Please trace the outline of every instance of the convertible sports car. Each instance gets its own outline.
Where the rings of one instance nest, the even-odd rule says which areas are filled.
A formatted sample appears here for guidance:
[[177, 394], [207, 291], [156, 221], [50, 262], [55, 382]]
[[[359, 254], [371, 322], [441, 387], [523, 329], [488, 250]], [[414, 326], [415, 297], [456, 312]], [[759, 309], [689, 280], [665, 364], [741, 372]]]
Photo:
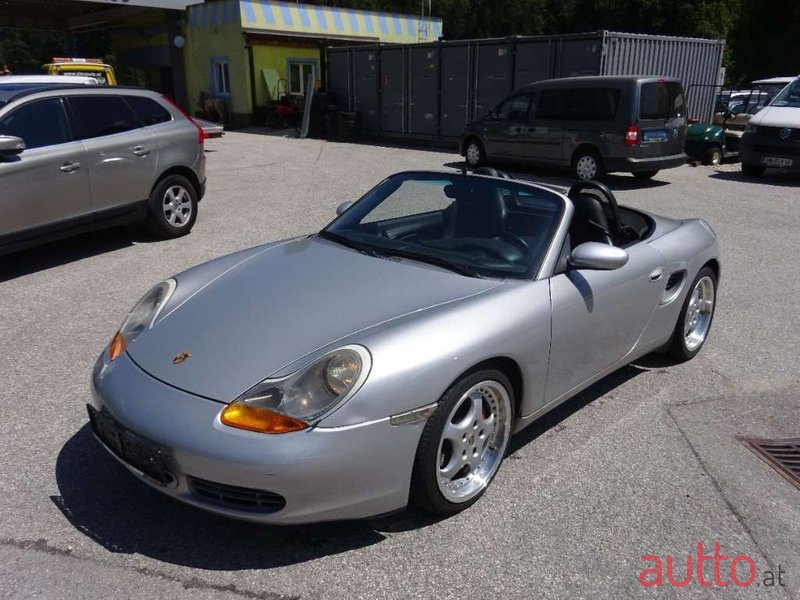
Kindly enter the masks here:
[[403, 172], [388, 177], [354, 204], [339, 206], [337, 219], [315, 235], [255, 247], [202, 264], [155, 286], [136, 304], [96, 363], [92, 380], [93, 400], [88, 409], [94, 433], [101, 443], [131, 471], [165, 494], [222, 515], [268, 523], [294, 523], [375, 516], [414, 504], [443, 516], [459, 512], [479, 499], [497, 474], [512, 434], [605, 375], [647, 353], [662, 349], [681, 361], [694, 357], [707, 339], [714, 312], [720, 266], [714, 230], [701, 219], [673, 220], [618, 206], [612, 192], [601, 183], [578, 183], [566, 194], [553, 187], [515, 180], [487, 168], [481, 175], [453, 172]]

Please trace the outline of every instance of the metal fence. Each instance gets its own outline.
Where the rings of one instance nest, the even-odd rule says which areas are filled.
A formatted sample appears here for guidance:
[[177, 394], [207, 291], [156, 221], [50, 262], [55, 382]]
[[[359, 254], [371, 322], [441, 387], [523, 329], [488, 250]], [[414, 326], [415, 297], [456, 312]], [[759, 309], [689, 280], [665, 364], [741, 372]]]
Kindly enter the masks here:
[[712, 117], [715, 95], [708, 85], [720, 83], [724, 41], [608, 32], [582, 34], [436, 42], [428, 44], [331, 47], [327, 49], [327, 85], [331, 96], [340, 109], [357, 113], [360, 133], [370, 136], [440, 141], [452, 140], [460, 134], [465, 123], [479, 117], [516, 88], [539, 80], [584, 75], [648, 75], [677, 77], [683, 82], [691, 115], [706, 121]]

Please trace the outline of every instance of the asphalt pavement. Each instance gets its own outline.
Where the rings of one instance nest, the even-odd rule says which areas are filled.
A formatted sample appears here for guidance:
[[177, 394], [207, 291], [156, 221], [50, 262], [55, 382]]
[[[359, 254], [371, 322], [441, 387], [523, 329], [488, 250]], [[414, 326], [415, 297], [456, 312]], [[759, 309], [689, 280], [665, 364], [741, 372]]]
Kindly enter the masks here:
[[[387, 174], [404, 169], [453, 168], [460, 158], [451, 152], [282, 138], [255, 132], [232, 133], [207, 143], [208, 190], [191, 236], [159, 242], [133, 228], [98, 232], [0, 258], [0, 597], [7, 598], [404, 598], [535, 598], [712, 597], [734, 592], [737, 597], [800, 598], [800, 492], [737, 440], [737, 436], [800, 438], [800, 380], [798, 355], [800, 278], [800, 180], [778, 172], [760, 180], [742, 177], [737, 165], [672, 169], [644, 182], [622, 174], [607, 181], [622, 203], [673, 217], [703, 217], [715, 228], [721, 242], [722, 274], [717, 312], [709, 341], [697, 359], [679, 366], [651, 356], [602, 380], [514, 438], [511, 453], [484, 499], [465, 512], [441, 522], [411, 510], [395, 516], [365, 521], [276, 528], [221, 519], [162, 496], [134, 478], [103, 451], [90, 434], [85, 410], [92, 364], [134, 301], [154, 283], [193, 265], [233, 251], [318, 230], [332, 218], [336, 205], [359, 197]], [[697, 554], [698, 541], [710, 552], [716, 542], [728, 557], [748, 556], [756, 567], [756, 581], [740, 589], [723, 567], [728, 587], [701, 585], [695, 572], [687, 587], [644, 588], [639, 574], [656, 563], [642, 556], [674, 557], [676, 578], [685, 578], [687, 556]], [[529, 178], [569, 184], [562, 173], [510, 169]], [[736, 576], [747, 580], [748, 562], [741, 559]]]

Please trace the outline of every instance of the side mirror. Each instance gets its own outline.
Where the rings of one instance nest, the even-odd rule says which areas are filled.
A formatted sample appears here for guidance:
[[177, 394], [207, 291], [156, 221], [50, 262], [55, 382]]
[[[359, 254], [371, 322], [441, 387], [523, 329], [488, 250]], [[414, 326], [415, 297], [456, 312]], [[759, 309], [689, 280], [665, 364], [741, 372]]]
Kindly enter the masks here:
[[6, 136], [0, 135], [0, 156], [14, 156], [19, 154], [26, 149], [25, 143], [21, 138], [12, 136]]
[[569, 258], [569, 262], [573, 267], [600, 270], [612, 270], [619, 269], [627, 263], [629, 258], [628, 253], [623, 249], [603, 243], [595, 242], [586, 242], [576, 247], [572, 252]]
[[337, 216], [341, 215], [353, 205], [353, 202], [348, 201], [342, 203], [336, 208], [336, 212]]

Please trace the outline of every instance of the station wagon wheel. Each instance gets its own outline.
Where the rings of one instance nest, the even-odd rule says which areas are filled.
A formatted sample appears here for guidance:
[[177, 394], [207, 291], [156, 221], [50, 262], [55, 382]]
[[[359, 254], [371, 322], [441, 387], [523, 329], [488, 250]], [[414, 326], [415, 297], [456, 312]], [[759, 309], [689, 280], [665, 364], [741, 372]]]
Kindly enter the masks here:
[[679, 360], [688, 360], [694, 357], [700, 350], [706, 341], [712, 324], [716, 303], [717, 280], [714, 271], [708, 267], [704, 267], [696, 276], [690, 287], [674, 330], [670, 353]]
[[154, 234], [164, 237], [177, 237], [188, 234], [195, 222], [197, 215], [197, 196], [195, 188], [187, 178], [181, 175], [173, 174], [163, 178], [154, 187], [149, 201], [147, 222], [149, 227]]
[[589, 149], [583, 149], [576, 152], [573, 158], [573, 171], [577, 179], [581, 181], [587, 181], [599, 178], [604, 175], [602, 160], [599, 154], [593, 150]]
[[489, 486], [504, 459], [511, 433], [514, 401], [512, 388], [506, 376], [501, 371], [487, 370], [467, 376], [452, 386], [443, 396], [435, 413], [427, 422], [419, 444], [413, 472], [410, 499], [418, 506], [439, 515], [451, 515], [464, 509], [477, 501]]
[[477, 138], [469, 138], [465, 147], [465, 156], [467, 164], [471, 167], [475, 168], [485, 163], [485, 152], [482, 144]]

